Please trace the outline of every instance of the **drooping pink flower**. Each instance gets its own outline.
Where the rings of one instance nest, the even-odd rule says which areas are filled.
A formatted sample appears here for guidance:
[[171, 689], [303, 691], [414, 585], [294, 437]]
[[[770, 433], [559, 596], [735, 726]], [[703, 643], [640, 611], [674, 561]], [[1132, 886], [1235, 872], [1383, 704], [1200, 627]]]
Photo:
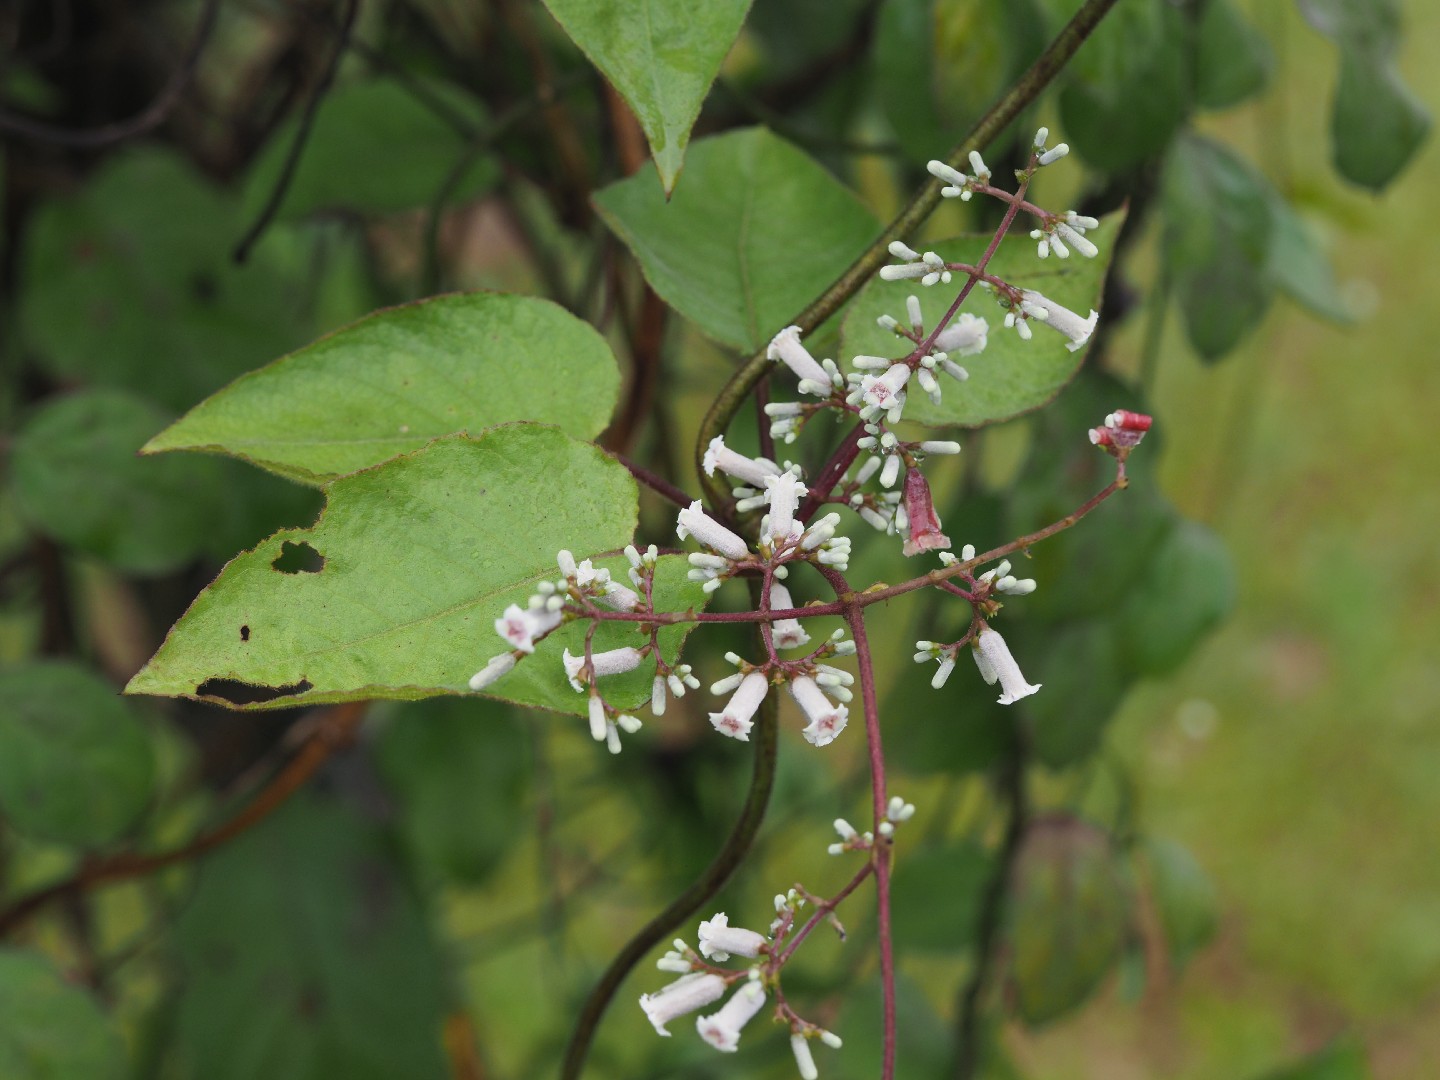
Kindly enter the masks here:
[[930, 550], [950, 548], [951, 541], [941, 530], [941, 524], [935, 512], [930, 488], [920, 469], [912, 467], [906, 473], [903, 490], [905, 511], [909, 525], [909, 535], [902, 552], [908, 557]]

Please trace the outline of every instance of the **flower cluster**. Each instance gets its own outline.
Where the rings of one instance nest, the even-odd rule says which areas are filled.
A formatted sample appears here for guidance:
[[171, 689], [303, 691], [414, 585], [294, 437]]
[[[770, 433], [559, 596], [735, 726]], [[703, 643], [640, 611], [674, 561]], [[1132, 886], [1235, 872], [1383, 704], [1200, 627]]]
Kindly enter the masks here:
[[[736, 1052], [743, 1028], [762, 1009], [772, 992], [775, 1000], [775, 1019], [790, 1028], [791, 1045], [802, 1080], [815, 1080], [819, 1075], [809, 1043], [816, 1038], [832, 1048], [841, 1048], [841, 1038], [797, 1015], [780, 989], [782, 970], [796, 949], [822, 920], [830, 923], [844, 939], [845, 933], [834, 912], [840, 903], [875, 867], [868, 861], [834, 900], [820, 900], [798, 885], [774, 897], [775, 916], [765, 933], [732, 925], [723, 911], [698, 924], [698, 951], [679, 938], [656, 963], [658, 969], [680, 977], [656, 993], [642, 995], [638, 1002], [659, 1035], [669, 1037], [668, 1023], [720, 1000], [734, 986], [730, 996], [716, 1012], [696, 1018], [696, 1030], [703, 1040], [722, 1052]], [[913, 817], [917, 808], [899, 796], [890, 798], [876, 830], [885, 845], [891, 842], [897, 827]], [[860, 833], [842, 818], [833, 822], [842, 842], [830, 846], [831, 855], [852, 851], [870, 853], [876, 845], [875, 833]], [[739, 969], [716, 966], [737, 957], [752, 963]], [[799, 919], [807, 907], [814, 908], [807, 919]]]
[[984, 618], [999, 610], [998, 595], [1019, 596], [1027, 595], [1035, 590], [1037, 583], [1033, 579], [1013, 577], [1010, 562], [1004, 559], [991, 569], [978, 575], [969, 574], [963, 566], [976, 560], [975, 546], [966, 544], [959, 558], [948, 552], [941, 553], [941, 562], [946, 568], [962, 563], [960, 580], [966, 587], [951, 584], [952, 591], [969, 601], [975, 613], [969, 631], [958, 641], [946, 644], [925, 640], [916, 641], [915, 663], [938, 661], [938, 667], [930, 683], [934, 689], [942, 689], [954, 670], [960, 649], [969, 643], [979, 671], [987, 683], [992, 685], [999, 679], [1002, 690], [999, 704], [1010, 704], [1039, 690], [1040, 684], [1030, 684], [1025, 680], [1001, 635], [990, 628]]

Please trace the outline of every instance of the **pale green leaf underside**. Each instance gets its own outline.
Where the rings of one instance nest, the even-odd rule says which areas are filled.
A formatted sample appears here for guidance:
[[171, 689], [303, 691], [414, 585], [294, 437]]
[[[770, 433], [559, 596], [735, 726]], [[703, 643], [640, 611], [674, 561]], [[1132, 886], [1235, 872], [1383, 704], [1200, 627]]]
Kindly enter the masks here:
[[608, 345], [592, 327], [545, 299], [482, 292], [443, 296], [377, 312], [241, 378], [204, 401], [148, 443], [143, 451], [192, 450], [229, 454], [304, 483], [323, 482], [422, 447], [433, 438], [521, 419], [553, 424], [579, 439], [593, 438], [607, 424], [618, 393], [619, 371]]
[[594, 197], [602, 216], [637, 258], [648, 281], [660, 296], [714, 340], [752, 352], [762, 346], [836, 277], [877, 235], [879, 224], [854, 194], [805, 153], [761, 127], [699, 140], [691, 150], [686, 182], [668, 203], [653, 176], [641, 175], [610, 185]]
[[671, 192], [681, 169], [692, 126], [725, 57], [744, 24], [751, 0], [709, 0], [698, 4], [688, 0], [545, 0], [546, 6], [568, 34], [629, 104], [647, 136], [664, 191]]
[[[468, 678], [503, 647], [492, 623], [509, 603], [524, 603], [538, 579], [556, 576], [555, 552], [566, 547], [580, 556], [619, 549], [631, 541], [637, 518], [637, 487], [626, 470], [599, 450], [551, 427], [514, 423], [474, 437], [456, 436], [329, 484], [326, 509], [311, 530], [283, 530], [232, 561], [173, 628], [157, 655], [131, 680], [127, 693], [195, 697], [230, 704], [207, 680], [227, 680], [287, 692], [248, 709], [375, 698], [406, 699], [467, 692]], [[565, 684], [558, 657], [562, 641], [548, 640], [495, 689], [507, 699], [581, 713], [586, 700]], [[673, 610], [700, 605], [701, 592], [683, 581], [683, 559], [667, 567], [660, 603]], [[326, 560], [318, 572], [285, 573], [271, 566], [287, 545], [306, 544]], [[613, 704], [630, 709], [648, 696], [649, 674], [640, 672], [614, 685]], [[608, 626], [596, 637], [596, 649], [645, 641], [629, 626]], [[553, 637], [575, 646], [582, 629], [568, 626]]]
[[[1067, 338], [1034, 322], [1034, 338], [1028, 342], [1003, 326], [1004, 311], [985, 291], [976, 288], [962, 310], [986, 319], [990, 327], [986, 350], [974, 356], [954, 357], [971, 375], [963, 385], [941, 376], [942, 402], [936, 407], [917, 386], [910, 391], [905, 418], [932, 425], [981, 426], [1043, 406], [1072, 378], [1084, 357], [1085, 349], [1069, 352]], [[1098, 306], [1115, 239], [1125, 214], [1108, 215], [1090, 235], [1101, 252], [1094, 260], [1073, 254], [1068, 260], [1038, 259], [1035, 242], [1019, 235], [1005, 239], [988, 267], [989, 272], [1017, 286], [1033, 289], [1083, 315]], [[955, 297], [955, 287], [922, 287], [915, 281], [886, 282], [876, 277], [859, 293], [842, 326], [842, 355], [901, 356], [907, 352], [909, 343], [877, 325], [876, 317], [886, 313], [905, 323], [907, 295], [919, 295], [927, 329], [935, 326]], [[941, 242], [930, 246], [949, 261], [977, 263], [990, 238], [978, 236]]]

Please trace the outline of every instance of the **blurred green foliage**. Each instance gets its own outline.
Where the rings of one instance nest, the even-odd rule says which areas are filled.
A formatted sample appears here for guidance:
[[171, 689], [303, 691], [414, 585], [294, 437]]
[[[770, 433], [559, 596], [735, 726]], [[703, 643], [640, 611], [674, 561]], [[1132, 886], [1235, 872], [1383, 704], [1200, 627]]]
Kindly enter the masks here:
[[[691, 491], [688, 447], [709, 393], [877, 237], [880, 223], [1079, 6], [1078, 0], [890, 0], [874, 5], [775, 0], [695, 6], [656, 0], [641, 31], [627, 5], [562, 3], [492, 13], [430, 1], [365, 7], [331, 88], [302, 119], [338, 35], [331, 14], [261, 2], [227, 13], [189, 89], [157, 128], [109, 146], [71, 149], [1, 123], [6, 204], [0, 277], [4, 494], [0, 514], [0, 913], [36, 887], [205, 834], [315, 747], [316, 713], [233, 716], [210, 704], [244, 685], [315, 687], [267, 705], [458, 692], [495, 646], [488, 622], [548, 573], [556, 546], [613, 552], [633, 537], [634, 485], [619, 464], [575, 441], [600, 436]], [[1001, 974], [979, 999], [982, 1076], [1430, 1077], [1440, 1061], [1424, 1008], [1440, 974], [1426, 842], [1393, 837], [1436, 809], [1427, 611], [1408, 594], [1433, 592], [1434, 488], [1396, 465], [1424, 458], [1428, 339], [1393, 316], [1429, 304], [1411, 234], [1346, 189], [1387, 190], [1422, 153], [1434, 76], [1401, 74], [1402, 21], [1395, 0], [1299, 0], [1297, 12], [1231, 1], [1125, 0], [987, 159], [1003, 178], [1040, 122], [1071, 143], [1079, 160], [1034, 197], [1107, 218], [1104, 262], [1043, 267], [1042, 287], [1104, 309], [1104, 328], [1088, 354], [1003, 337], [991, 304], [992, 346], [928, 421], [967, 424], [965, 461], [936, 477], [937, 502], [955, 544], [994, 545], [1067, 514], [1108, 479], [1083, 431], [1116, 405], [1159, 415], [1124, 494], [1016, 561], [1042, 588], [1000, 616], [1008, 639], [1043, 692], [1010, 709], [966, 669], [937, 692], [907, 655], [916, 637], [958, 637], [955, 611], [919, 594], [873, 611], [886, 747], [897, 787], [922, 808], [899, 847], [894, 887], [902, 1076], [952, 1075], [958, 1004], [985, 948]], [[701, 871], [730, 825], [748, 782], [748, 750], [710, 734], [703, 692], [676, 701], [614, 760], [595, 751], [568, 686], [519, 671], [498, 693], [552, 712], [452, 697], [382, 706], [290, 803], [206, 857], [132, 882], [76, 890], [13, 926], [0, 957], [0, 1077], [552, 1076], [579, 1002], [620, 942]], [[0, 108], [71, 128], [124, 119], [152, 97], [184, 44], [184, 18], [130, 3], [19, 19]], [[859, 726], [823, 757], [806, 752], [787, 704], [776, 792], [752, 862], [713, 904], [758, 925], [776, 888], [839, 886], [818, 823], [861, 809], [865, 770]], [[851, 940], [809, 942], [786, 991], [847, 1039], [840, 1052], [817, 1049], [822, 1076], [876, 1076], [881, 1051], [872, 901], [859, 894], [841, 912]], [[591, 1076], [793, 1076], [783, 1039], [756, 1034], [732, 1062], [687, 1037], [657, 1041], [631, 1001], [659, 983], [646, 969], [627, 982], [596, 1046]], [[872, 323], [900, 297], [874, 284], [852, 305], [836, 357], [885, 348]], [[897, 582], [920, 566], [859, 532], [851, 580]], [[976, 202], [929, 226], [973, 255], [995, 223]], [[708, 626], [686, 655], [709, 683], [746, 633]], [[680, 559], [662, 559], [661, 607], [700, 606]], [[1386, 313], [1354, 339], [1276, 311], [1277, 295], [1337, 324]], [[656, 160], [635, 170], [630, 129], [585, 57], [627, 102]], [[1033, 815], [1014, 851], [1003, 839], [1016, 774]], [[275, 193], [279, 210], [242, 266], [231, 253]], [[639, 542], [669, 543], [668, 512], [643, 504]], [[1369, 526], [1343, 501], [1376, 490], [1390, 513]], [[120, 699], [116, 691], [159, 649], [135, 685], [179, 700]], [[410, 303], [475, 283], [541, 299], [483, 293]], [[320, 564], [275, 566], [308, 537]], [[1426, 209], [1410, 184], [1396, 204], [1412, 222]], [[1010, 382], [980, 386], [987, 363], [1003, 357]], [[1018, 237], [996, 265], [1035, 265]], [[817, 465], [818, 423], [792, 451]], [[651, 672], [639, 671], [620, 696], [645, 700]], [[481, 429], [513, 419], [562, 424], [554, 429]], [[584, 647], [579, 626], [539, 650]], [[1414, 5], [1422, 41], [1440, 21]]]

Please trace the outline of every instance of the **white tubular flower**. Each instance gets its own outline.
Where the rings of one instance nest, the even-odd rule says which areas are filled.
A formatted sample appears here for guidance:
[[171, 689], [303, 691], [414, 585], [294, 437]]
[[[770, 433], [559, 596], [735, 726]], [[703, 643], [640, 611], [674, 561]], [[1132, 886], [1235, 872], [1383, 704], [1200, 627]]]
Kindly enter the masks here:
[[882, 487], [888, 488], [893, 486], [898, 478], [902, 460], [899, 454], [893, 454], [886, 458], [881, 472], [879, 481]]
[[897, 240], [890, 243], [887, 249], [893, 257], [909, 262], [918, 261], [921, 257], [920, 253], [909, 247], [901, 241]]
[[1028, 684], [1000, 634], [987, 627], [977, 635], [975, 653], [977, 665], [988, 683], [993, 684], [998, 678], [1003, 692], [997, 701], [1001, 704], [1009, 704], [1035, 693], [1041, 688], [1041, 684]]
[[[938, 690], [944, 686], [957, 663], [953, 654], [943, 654], [940, 658], [939, 668], [931, 680], [931, 687]], [[993, 679], [987, 681], [993, 683]]]
[[[632, 647], [624, 647], [592, 654], [591, 660], [595, 678], [628, 672], [637, 668], [643, 658], [639, 650]], [[585, 661], [583, 653], [578, 656], [572, 655], [566, 648], [562, 658], [567, 677], [576, 692], [583, 690], [584, 686], [581, 677], [584, 671]]]
[[768, 943], [766, 936], [752, 930], [729, 926], [727, 914], [720, 912], [707, 921], [702, 921], [699, 926], [699, 939], [700, 951], [706, 958], [723, 963], [733, 955], [754, 959]]
[[1098, 313], [1092, 309], [1087, 319], [1033, 290], [1023, 290], [1021, 305], [1031, 305], [1026, 310], [1044, 311], [1043, 317], [1036, 313], [1035, 317], [1051, 328], [1070, 339], [1066, 349], [1073, 352], [1083, 347], [1088, 341], [1098, 321]]
[[801, 731], [806, 740], [816, 747], [823, 747], [832, 742], [845, 727], [848, 721], [848, 709], [843, 705], [833, 705], [813, 678], [799, 675], [788, 683], [790, 693], [806, 715], [810, 723]]
[[482, 670], [471, 677], [468, 684], [471, 691], [480, 691], [491, 685], [510, 672], [517, 663], [513, 653], [505, 652], [493, 657]]
[[918, 331], [923, 325], [923, 315], [921, 305], [918, 296], [911, 295], [906, 298], [907, 315], [913, 329]]
[[697, 1031], [707, 1043], [724, 1052], [736, 1052], [742, 1028], [763, 1008], [766, 997], [765, 990], [758, 981], [746, 981], [715, 1014], [697, 1019]]
[[809, 1040], [804, 1034], [797, 1032], [791, 1035], [790, 1043], [796, 1060], [798, 1070], [802, 1080], [818, 1080], [818, 1073], [809, 1044]]
[[660, 716], [664, 714], [667, 704], [666, 681], [665, 677], [657, 674], [654, 679], [652, 685], [651, 710], [654, 716]]
[[523, 609], [513, 603], [504, 612], [501, 617], [496, 619], [494, 625], [497, 633], [514, 648], [526, 653], [534, 653], [534, 640], [559, 625], [563, 617], [562, 612], [533, 608]]
[[990, 170], [985, 164], [979, 152], [971, 149], [968, 154], [968, 159], [975, 177], [983, 183], [988, 183], [992, 175]]
[[713, 476], [717, 467], [728, 475], [754, 487], [762, 488], [767, 477], [777, 475], [781, 472], [778, 465], [764, 458], [749, 458], [727, 447], [723, 435], [718, 435], [710, 442], [703, 461], [703, 466], [707, 476]]
[[983, 351], [987, 345], [988, 325], [986, 320], [967, 312], [959, 315], [948, 324], [937, 337], [934, 343], [934, 348], [944, 353], [964, 356], [977, 354]]
[[797, 326], [790, 326], [779, 332], [772, 340], [767, 349], [767, 359], [782, 361], [800, 380], [809, 380], [822, 386], [830, 386], [830, 377], [800, 341], [801, 329]]
[[790, 539], [799, 530], [793, 518], [801, 497], [808, 493], [808, 486], [791, 473], [765, 477], [764, 484], [769, 502], [769, 537], [773, 543]]
[[709, 714], [712, 725], [722, 734], [747, 742], [753, 723], [752, 718], [766, 695], [769, 685], [767, 678], [759, 672], [752, 672], [745, 676], [722, 712]]
[[663, 988], [658, 993], [641, 995], [639, 1004], [659, 1035], [668, 1037], [672, 1034], [666, 1029], [665, 1024], [676, 1018], [708, 1005], [719, 999], [724, 993], [727, 985], [724, 978], [715, 974], [698, 972], [686, 975]]
[[902, 393], [912, 374], [909, 364], [895, 363], [890, 366], [882, 376], [865, 375], [861, 382], [862, 400], [867, 404], [882, 410], [888, 410], [894, 407], [898, 396]]
[[[794, 648], [808, 644], [810, 637], [797, 618], [789, 618], [772, 621], [772, 640], [775, 647], [782, 649]], [[787, 587], [779, 582], [772, 582], [770, 593], [771, 610], [780, 610], [791, 609], [795, 607], [793, 599]]]
[[732, 560], [744, 559], [749, 553], [748, 546], [742, 538], [706, 514], [700, 501], [696, 500], [679, 512], [677, 522], [677, 535], [682, 539], [692, 535], [699, 544], [709, 548]]

